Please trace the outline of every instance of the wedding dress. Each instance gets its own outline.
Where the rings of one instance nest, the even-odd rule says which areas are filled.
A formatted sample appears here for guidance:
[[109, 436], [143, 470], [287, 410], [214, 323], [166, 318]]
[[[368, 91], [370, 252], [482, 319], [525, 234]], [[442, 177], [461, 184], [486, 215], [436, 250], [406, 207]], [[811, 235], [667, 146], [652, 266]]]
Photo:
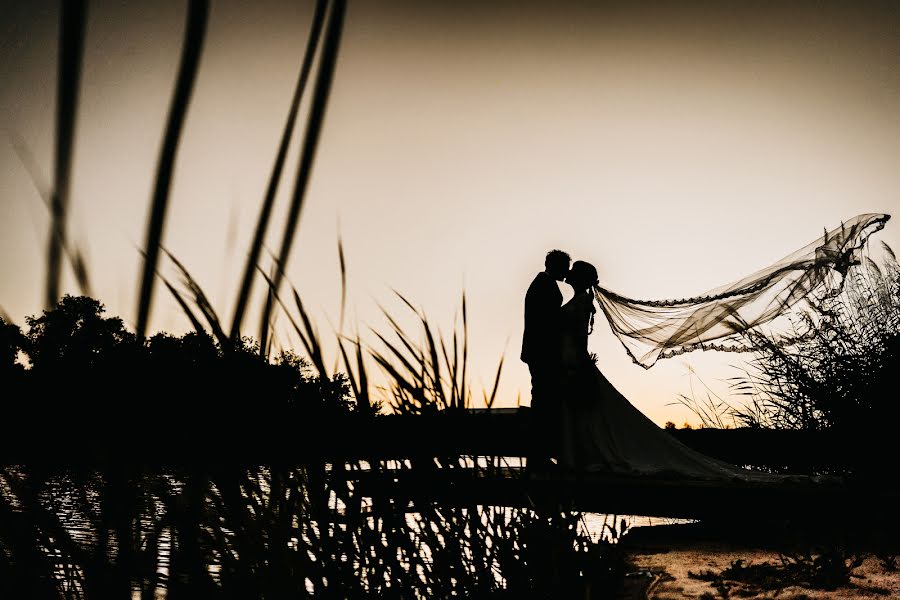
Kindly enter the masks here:
[[628, 299], [598, 287], [578, 294], [561, 308], [561, 358], [564, 373], [560, 391], [562, 436], [559, 460], [563, 467], [580, 471], [767, 484], [825, 479], [753, 471], [707, 456], [684, 445], [647, 418], [612, 385], [593, 362], [586, 343], [593, 321], [595, 299], [633, 360], [648, 369], [656, 360], [698, 349], [747, 351], [745, 334], [779, 317], [813, 293], [838, 294], [849, 266], [859, 263], [859, 254], [869, 235], [883, 227], [890, 215], [868, 214], [859, 216], [770, 267], [737, 282], [695, 298], [671, 301], [640, 301]]
[[588, 324], [594, 309], [590, 292], [578, 295], [563, 306], [562, 353], [564, 377], [561, 393], [562, 435], [560, 462], [563, 467], [579, 472], [598, 472], [621, 475], [645, 475], [696, 480], [722, 480], [767, 483], [776, 483], [786, 480], [785, 476], [747, 470], [702, 454], [684, 445], [645, 416], [624, 397], [606, 378], [592, 360], [587, 349]]

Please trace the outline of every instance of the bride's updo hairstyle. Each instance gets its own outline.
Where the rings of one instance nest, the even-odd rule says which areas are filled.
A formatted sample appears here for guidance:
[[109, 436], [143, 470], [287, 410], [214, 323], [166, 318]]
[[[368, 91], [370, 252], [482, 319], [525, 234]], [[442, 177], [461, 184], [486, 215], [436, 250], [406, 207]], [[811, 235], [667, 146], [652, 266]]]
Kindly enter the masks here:
[[599, 279], [597, 269], [590, 263], [583, 261], [575, 261], [572, 265], [571, 269], [566, 280], [573, 288], [577, 292], [582, 292], [599, 284]]

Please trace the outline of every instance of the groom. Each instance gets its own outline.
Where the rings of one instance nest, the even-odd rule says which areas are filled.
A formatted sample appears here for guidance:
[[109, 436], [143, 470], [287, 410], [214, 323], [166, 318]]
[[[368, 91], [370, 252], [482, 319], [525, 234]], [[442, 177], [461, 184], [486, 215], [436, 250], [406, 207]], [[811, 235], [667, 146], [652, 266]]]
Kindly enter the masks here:
[[560, 309], [563, 299], [557, 283], [565, 278], [569, 271], [571, 259], [567, 253], [560, 250], [551, 250], [545, 257], [545, 270], [537, 274], [529, 287], [525, 297], [525, 322], [521, 360], [528, 364], [532, 380], [531, 421], [531, 436], [532, 450], [528, 457], [527, 464], [529, 471], [551, 468], [550, 457], [555, 456], [559, 450], [561, 430], [559, 401], [556, 397], [560, 383]]

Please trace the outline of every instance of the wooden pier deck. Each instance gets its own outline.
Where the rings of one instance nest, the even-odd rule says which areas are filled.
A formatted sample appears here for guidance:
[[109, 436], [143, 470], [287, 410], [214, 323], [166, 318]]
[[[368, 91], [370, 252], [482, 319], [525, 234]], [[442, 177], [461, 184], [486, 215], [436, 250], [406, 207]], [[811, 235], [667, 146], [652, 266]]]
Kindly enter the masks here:
[[[486, 505], [573, 510], [604, 513], [706, 519], [730, 518], [737, 514], [752, 515], [761, 519], [791, 516], [814, 518], [837, 513], [892, 517], [900, 501], [900, 482], [873, 463], [872, 473], [858, 473], [840, 483], [821, 484], [797, 482], [769, 485], [729, 482], [691, 481], [660, 477], [635, 477], [595, 473], [580, 474], [553, 472], [530, 476], [520, 467], [522, 458], [528, 454], [533, 436], [528, 409], [446, 411], [428, 415], [354, 416], [329, 419], [275, 421], [266, 431], [249, 432], [209, 423], [206, 437], [180, 437], [163, 444], [120, 443], [110, 455], [108, 439], [95, 445], [60, 442], [52, 446], [53, 437], [10, 439], [0, 444], [0, 458], [7, 464], [43, 464], [53, 468], [71, 466], [93, 468], [113, 464], [142, 469], [173, 466], [193, 468], [233, 469], [248, 465], [308, 465], [319, 479], [326, 477], [326, 465], [345, 465], [331, 471], [330, 476], [344, 477], [376, 500], [400, 503], [411, 508], [429, 502], [462, 506]], [[864, 457], [886, 454], [836, 437], [828, 433], [763, 430], [680, 430], [668, 432], [698, 451], [738, 465], [766, 465], [800, 473], [865, 464]], [[358, 468], [363, 463], [377, 468]]]
[[[554, 472], [530, 475], [517, 465], [529, 449], [528, 409], [504, 409], [492, 411], [470, 411], [456, 415], [386, 417], [375, 429], [353, 432], [357, 452], [346, 445], [334, 448], [336, 456], [351, 456], [366, 448], [372, 455], [403, 460], [406, 468], [355, 472], [354, 479], [367, 494], [406, 503], [413, 509], [417, 503], [437, 502], [460, 506], [484, 505], [552, 508], [606, 513], [717, 520], [729, 520], [740, 514], [760, 520], [833, 518], [839, 512], [891, 517], [900, 503], [900, 486], [890, 478], [855, 477], [816, 483], [801, 479], [775, 484], [759, 484], [734, 481], [694, 481], [661, 477], [640, 477], [595, 473], [581, 474]], [[800, 472], [821, 467], [839, 468], [859, 458], [847, 454], [848, 445], [823, 432], [756, 430], [699, 430], [669, 432], [697, 450], [736, 464], [785, 465]], [[481, 457], [480, 466], [472, 469], [474, 457]]]

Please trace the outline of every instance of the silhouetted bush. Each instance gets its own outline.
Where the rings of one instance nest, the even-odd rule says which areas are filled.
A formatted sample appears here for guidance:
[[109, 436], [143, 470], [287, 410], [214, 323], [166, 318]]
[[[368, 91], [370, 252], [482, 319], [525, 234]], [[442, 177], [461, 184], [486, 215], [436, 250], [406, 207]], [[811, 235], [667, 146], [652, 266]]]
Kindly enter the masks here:
[[[169, 455], [191, 460], [196, 453], [223, 456], [229, 445], [249, 450], [262, 447], [289, 434], [290, 429], [303, 421], [340, 418], [355, 412], [356, 406], [344, 374], [324, 378], [313, 372], [309, 362], [287, 351], [271, 363], [260, 357], [257, 345], [247, 337], [225, 348], [206, 333], [191, 332], [178, 337], [162, 332], [141, 343], [118, 317], [105, 317], [103, 304], [93, 298], [65, 296], [56, 307], [26, 321], [29, 330], [23, 335], [15, 325], [0, 324], [0, 350], [6, 389], [4, 411], [15, 429], [1, 449], [8, 454], [28, 456], [31, 451], [66, 452], [68, 456], [114, 456], [135, 451], [149, 459]], [[31, 368], [15, 363], [18, 352], [23, 352]]]
[[22, 350], [25, 344], [25, 338], [20, 329], [15, 325], [7, 322], [0, 316], [0, 377], [9, 375], [15, 372], [20, 372], [24, 370], [24, 366], [17, 362], [18, 353]]
[[815, 297], [810, 300], [811, 310], [804, 316], [793, 344], [786, 346], [777, 345], [761, 334], [752, 337], [758, 353], [743, 389], [753, 392], [752, 401], [735, 414], [747, 425], [792, 429], [834, 430], [851, 434], [884, 426], [894, 427], [900, 412], [896, 391], [898, 369], [900, 365], [900, 268], [893, 253], [885, 246], [887, 253], [881, 266], [869, 258], [849, 272], [842, 293], [831, 297]]

